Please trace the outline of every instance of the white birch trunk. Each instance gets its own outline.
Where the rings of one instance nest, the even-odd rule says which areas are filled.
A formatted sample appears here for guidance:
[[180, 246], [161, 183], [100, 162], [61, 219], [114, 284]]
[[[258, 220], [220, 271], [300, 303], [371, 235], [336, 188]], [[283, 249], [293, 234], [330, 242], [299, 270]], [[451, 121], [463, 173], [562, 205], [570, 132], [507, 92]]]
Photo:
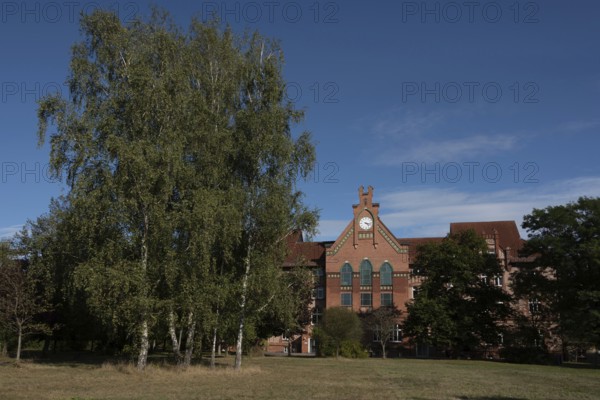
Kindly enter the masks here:
[[169, 333], [172, 343], [172, 345], [173, 353], [175, 357], [178, 365], [181, 359], [180, 346], [176, 333], [175, 326], [175, 320], [173, 311], [171, 310], [169, 313]]
[[[147, 310], [143, 310], [141, 327], [140, 350], [137, 367], [140, 371], [144, 370], [147, 364], [148, 351], [149, 347], [149, 332], [147, 314], [146, 316]], [[147, 272], [148, 254], [147, 235], [148, 237], [148, 215], [144, 212], [144, 223], [141, 247], [141, 266], [144, 278]]]
[[21, 324], [19, 324], [18, 331], [18, 341], [17, 346], [16, 361], [17, 363], [20, 362], [21, 349], [22, 345], [22, 328]]
[[137, 367], [140, 372], [144, 370], [147, 364], [148, 351], [149, 347], [149, 332], [147, 319], [142, 320], [141, 333], [141, 339], [140, 350]]
[[243, 279], [240, 309], [239, 325], [237, 341], [236, 346], [236, 354], [234, 368], [236, 370], [240, 370], [242, 361], [242, 353], [243, 333], [245, 321], [246, 301], [248, 281], [250, 270], [250, 250], [248, 250], [248, 254], [245, 260], [245, 271]]
[[216, 345], [217, 337], [217, 330], [216, 326], [213, 330], [212, 346], [211, 353], [210, 368], [213, 369], [216, 367], [216, 355], [217, 343]]
[[[219, 308], [217, 307], [216, 313], [216, 317], [215, 326], [213, 330], [212, 345], [211, 353], [210, 368], [213, 369], [216, 367], [216, 357], [217, 341], [217, 337], [218, 327], [217, 329], [219, 318]], [[220, 344], [219, 346], [219, 356], [220, 354]]]
[[185, 357], [183, 362], [186, 367], [191, 365], [191, 362], [193, 354], [194, 345], [195, 325], [194, 314], [190, 311], [188, 316], [188, 320], [187, 329], [188, 329], [186, 342]]

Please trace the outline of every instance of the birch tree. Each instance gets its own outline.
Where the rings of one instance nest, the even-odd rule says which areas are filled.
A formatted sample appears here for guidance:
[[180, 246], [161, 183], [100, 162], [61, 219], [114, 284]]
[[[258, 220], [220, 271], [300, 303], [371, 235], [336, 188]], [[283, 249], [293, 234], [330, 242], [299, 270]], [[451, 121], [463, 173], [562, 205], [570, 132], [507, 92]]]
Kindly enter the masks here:
[[[314, 150], [309, 134], [305, 132], [296, 138], [291, 135], [292, 124], [302, 121], [303, 113], [294, 109], [293, 105], [284, 98], [285, 85], [282, 75], [283, 54], [277, 44], [255, 34], [250, 40], [244, 54], [240, 107], [235, 120], [235, 135], [236, 149], [234, 169], [241, 210], [242, 231], [238, 256], [240, 271], [239, 322], [236, 346], [235, 369], [241, 369], [244, 327], [248, 314], [256, 310], [249, 302], [249, 295], [252, 290], [252, 277], [269, 268], [279, 268], [285, 254], [285, 237], [295, 229], [312, 229], [316, 220], [315, 213], [307, 209], [302, 202], [302, 194], [296, 190], [296, 180], [310, 172], [315, 159]], [[268, 282], [262, 281], [256, 283], [264, 289]]]
[[241, 367], [241, 353], [246, 316], [255, 318], [272, 296], [267, 277], [273, 278], [284, 257], [286, 235], [293, 229], [313, 229], [317, 215], [303, 206], [301, 193], [296, 190], [296, 179], [311, 172], [315, 152], [308, 133], [292, 136], [292, 125], [304, 116], [285, 100], [285, 83], [282, 77], [283, 56], [278, 46], [258, 34], [239, 36], [215, 23], [192, 22], [189, 32], [184, 34], [164, 13], [155, 11], [148, 22], [137, 21], [125, 27], [114, 14], [98, 11], [81, 18], [84, 40], [73, 47], [68, 99], [55, 94], [42, 99], [38, 112], [40, 145], [51, 127], [51, 163], [55, 176], [66, 176], [71, 204], [81, 217], [81, 232], [86, 234], [88, 255], [78, 265], [74, 276], [89, 298], [90, 306], [102, 322], [136, 338], [139, 370], [145, 369], [153, 325], [164, 317], [177, 359], [182, 340], [174, 333], [176, 325], [187, 333], [184, 364], [190, 364], [195, 334], [211, 329], [214, 339], [233, 295], [239, 300], [236, 368]]
[[87, 274], [92, 288], [111, 287], [115, 279], [123, 278], [129, 287], [126, 293], [130, 307], [129, 312], [136, 320], [135, 327], [139, 343], [138, 369], [144, 369], [147, 361], [150, 325], [155, 311], [153, 304], [156, 272], [160, 265], [160, 256], [170, 228], [166, 214], [173, 192], [173, 181], [182, 153], [180, 136], [184, 127], [177, 123], [183, 119], [178, 94], [188, 83], [181, 77], [181, 57], [178, 51], [183, 39], [158, 16], [149, 24], [135, 23], [129, 29], [123, 26], [114, 14], [99, 11], [82, 17], [81, 24], [85, 40], [73, 47], [69, 80], [70, 100], [54, 94], [42, 100], [38, 111], [40, 144], [44, 142], [48, 123], [52, 123], [58, 132], [51, 136], [51, 163], [56, 175], [65, 174], [73, 197], [85, 210], [89, 223], [112, 226], [116, 231], [118, 242], [106, 243], [95, 251], [95, 258], [88, 264]]
[[44, 296], [40, 291], [34, 275], [27, 268], [26, 261], [18, 258], [17, 254], [9, 243], [3, 241], [0, 245], [0, 326], [6, 331], [17, 336], [16, 362], [20, 362], [23, 340], [25, 336], [34, 333], [43, 333], [49, 331], [49, 327], [38, 317], [49, 309], [49, 305]]

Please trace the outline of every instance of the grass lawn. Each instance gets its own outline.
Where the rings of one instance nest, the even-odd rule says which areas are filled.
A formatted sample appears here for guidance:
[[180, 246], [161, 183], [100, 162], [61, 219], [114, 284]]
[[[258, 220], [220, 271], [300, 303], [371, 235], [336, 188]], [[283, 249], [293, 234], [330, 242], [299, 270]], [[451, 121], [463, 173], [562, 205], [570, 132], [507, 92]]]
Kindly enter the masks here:
[[182, 372], [171, 366], [150, 365], [144, 373], [138, 373], [131, 365], [94, 362], [69, 362], [65, 361], [25, 362], [17, 367], [7, 360], [0, 360], [0, 399], [251, 399], [463, 399], [467, 400], [522, 399], [600, 399], [600, 370], [509, 364], [482, 361], [391, 359], [368, 359], [358, 360], [254, 357], [245, 359], [242, 373], [231, 371], [232, 358], [221, 359], [222, 365], [214, 372], [203, 366], [194, 366]]

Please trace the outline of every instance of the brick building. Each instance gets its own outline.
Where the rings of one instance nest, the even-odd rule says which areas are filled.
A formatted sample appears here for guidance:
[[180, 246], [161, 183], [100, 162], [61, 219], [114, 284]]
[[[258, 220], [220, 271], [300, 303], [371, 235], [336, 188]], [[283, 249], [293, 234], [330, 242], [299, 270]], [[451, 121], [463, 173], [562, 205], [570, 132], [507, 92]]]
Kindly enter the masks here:
[[[394, 305], [400, 310], [406, 313], [406, 303], [412, 300], [418, 290], [419, 279], [410, 275], [410, 270], [416, 254], [416, 248], [423, 243], [442, 241], [443, 237], [418, 238], [397, 238], [386, 226], [379, 216], [380, 204], [373, 202], [373, 188], [369, 186], [366, 192], [362, 186], [358, 190], [358, 203], [352, 206], [352, 218], [335, 241], [313, 242], [304, 242], [300, 231], [289, 237], [290, 252], [284, 264], [286, 269], [302, 266], [312, 268], [315, 286], [312, 305], [312, 321], [302, 334], [291, 337], [284, 335], [270, 338], [267, 345], [267, 352], [276, 352], [315, 353], [315, 346], [311, 334], [314, 324], [318, 323], [325, 308], [344, 306], [358, 312], [364, 312], [384, 306]], [[472, 229], [485, 238], [490, 252], [496, 254], [504, 271], [503, 276], [490, 278], [492, 283], [508, 291], [508, 284], [515, 262], [524, 261], [516, 257], [524, 242], [520, 237], [515, 221], [493, 221], [489, 222], [459, 222], [450, 224], [450, 234]], [[394, 337], [399, 343], [402, 339], [399, 329]]]

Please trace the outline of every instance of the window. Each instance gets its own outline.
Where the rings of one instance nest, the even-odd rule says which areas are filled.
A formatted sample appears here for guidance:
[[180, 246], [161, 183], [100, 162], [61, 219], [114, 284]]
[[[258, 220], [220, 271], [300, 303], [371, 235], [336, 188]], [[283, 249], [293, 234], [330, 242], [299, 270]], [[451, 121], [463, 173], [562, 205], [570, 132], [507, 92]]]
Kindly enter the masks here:
[[383, 286], [391, 286], [392, 284], [392, 268], [390, 264], [386, 262], [381, 266], [380, 271], [380, 285]]
[[[399, 324], [395, 324], [393, 328], [391, 329], [389, 333], [390, 333], [389, 337], [385, 337], [382, 339], [389, 339], [390, 342], [401, 342], [402, 340], [402, 331]], [[382, 340], [381, 333], [381, 329], [378, 325], [373, 331], [373, 341], [380, 341]]]
[[493, 239], [486, 239], [488, 250], [488, 254], [495, 254], [495, 240]]
[[360, 302], [361, 307], [371, 307], [372, 303], [372, 294], [370, 293], [362, 293], [360, 294], [361, 304]]
[[412, 298], [415, 299], [418, 297], [420, 291], [420, 287], [412, 287]]
[[391, 341], [394, 342], [401, 342], [402, 340], [402, 331], [399, 324], [396, 324], [393, 329], [392, 327], [391, 337]]
[[312, 310], [311, 317], [311, 323], [314, 325], [318, 324], [320, 321], [322, 317], [322, 313], [320, 309], [316, 307]]
[[388, 306], [392, 306], [393, 304], [393, 298], [392, 293], [381, 293], [381, 306], [383, 307]]
[[363, 286], [371, 286], [372, 284], [372, 273], [373, 269], [371, 264], [368, 260], [364, 260], [361, 262], [360, 269], [360, 285]]
[[313, 276], [313, 280], [316, 285], [321, 284], [322, 284], [323, 280], [324, 273], [322, 268], [312, 269]]
[[315, 289], [315, 295], [316, 299], [324, 299], [324, 287], [320, 286]]
[[504, 286], [503, 285], [503, 277], [501, 276], [497, 276], [494, 278], [494, 282], [495, 286], [500, 287]]
[[539, 312], [539, 301], [536, 299], [538, 298], [534, 298], [528, 301], [530, 302], [528, 302], [530, 313], [533, 314]]
[[373, 341], [378, 342], [381, 340], [380, 329], [381, 328], [377, 327], [373, 330]]
[[341, 271], [340, 278], [340, 282], [341, 286], [352, 286], [352, 277], [353, 271], [351, 265], [347, 263], [345, 263], [342, 268]]
[[480, 275], [480, 278], [483, 284], [487, 284], [488, 283], [487, 279], [487, 275], [482, 275], [484, 274]]
[[344, 306], [352, 307], [352, 293], [342, 293], [341, 296], [341, 305]]

